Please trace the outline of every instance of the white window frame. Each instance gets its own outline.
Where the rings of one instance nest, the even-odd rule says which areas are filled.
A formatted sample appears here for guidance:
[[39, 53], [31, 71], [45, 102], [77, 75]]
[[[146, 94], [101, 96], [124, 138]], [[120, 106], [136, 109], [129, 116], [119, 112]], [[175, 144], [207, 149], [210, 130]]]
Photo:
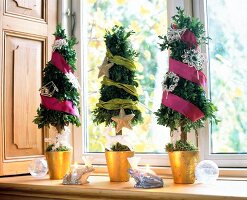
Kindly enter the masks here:
[[[87, 44], [86, 38], [83, 38], [83, 29], [83, 24], [87, 23], [86, 19], [85, 10], [86, 8], [82, 6], [86, 1], [74, 0], [72, 2], [72, 9], [76, 14], [76, 20], [75, 35], [79, 42], [79, 43], [76, 47], [78, 62], [77, 63], [78, 68], [77, 75], [81, 84], [82, 91], [87, 85], [87, 77], [83, 75], [85, 71], [86, 61], [82, 58], [86, 56], [86, 51], [83, 51]], [[215, 155], [209, 153], [210, 147], [209, 123], [206, 127], [199, 130], [199, 137], [200, 159], [202, 160], [207, 159], [215, 161], [220, 167], [247, 167], [247, 155]], [[82, 162], [82, 156], [85, 155], [94, 157], [94, 164], [105, 166], [106, 163], [104, 153], [88, 153], [84, 152], [83, 147], [86, 143], [84, 135], [87, 125], [84, 116], [87, 115], [87, 109], [83, 109], [87, 103], [85, 98], [83, 98], [84, 95], [82, 93], [81, 98], [82, 102], [81, 107], [81, 118], [82, 126], [78, 128], [79, 127], [72, 127], [72, 144], [74, 148], [74, 161], [78, 162]], [[176, 12], [176, 7], [179, 6], [185, 9], [186, 13], [192, 16], [198, 17], [204, 22], [206, 22], [205, 13], [205, 0], [167, 0], [168, 16], [168, 24], [170, 23], [169, 21]], [[141, 164], [148, 164], [152, 166], [169, 166], [169, 159], [167, 154], [135, 154], [143, 158]], [[240, 174], [242, 176], [247, 176], [246, 170], [243, 175], [239, 170], [225, 170], [225, 169], [220, 171], [222, 174], [226, 174], [227, 176]], [[169, 174], [171, 173], [170, 170], [164, 170]], [[207, 52], [207, 48], [205, 48], [201, 51]], [[207, 75], [207, 68], [205, 72]]]
[[[83, 28], [83, 24], [87, 23], [85, 8], [83, 5], [86, 1], [74, 0], [72, 3], [72, 9], [76, 14], [76, 23], [77, 25], [75, 30], [75, 34], [76, 38], [81, 42], [76, 48], [77, 53], [78, 63], [81, 67], [78, 71], [78, 76], [80, 80], [82, 91], [87, 87], [87, 76], [83, 75], [86, 70], [84, 68], [87, 64], [83, 57], [85, 57], [86, 52], [82, 50], [86, 48], [87, 42], [87, 38], [82, 37], [85, 34]], [[83, 95], [81, 95], [82, 109], [81, 113], [82, 113], [81, 119], [82, 123], [82, 127], [77, 128], [73, 127], [73, 134], [74, 158], [75, 162], [82, 162], [82, 155], [89, 156], [94, 156], [94, 163], [101, 165], [105, 165], [106, 163], [104, 153], [88, 153], [83, 151], [83, 147], [86, 143], [84, 135], [87, 127], [87, 121], [84, 119], [87, 114], [87, 109], [84, 109], [87, 103], [87, 99], [85, 99]], [[142, 157], [140, 165], [144, 165], [148, 164], [152, 166], [169, 166], [169, 159], [167, 154], [135, 154], [139, 157]], [[184, 7], [184, 2], [181, 0], [168, 0], [167, 5], [169, 11], [168, 15], [168, 19], [175, 14], [176, 10], [176, 6]], [[79, 75], [82, 74], [82, 76]], [[169, 24], [169, 19], [168, 22]], [[165, 148], [165, 143], [164, 146]]]
[[[245, 167], [246, 169], [247, 163], [247, 155], [241, 154], [213, 154], [210, 152], [211, 146], [210, 124], [208, 123], [207, 123], [205, 128], [201, 129], [199, 132], [199, 146], [201, 150], [201, 154], [200, 156], [203, 161], [203, 159], [208, 160], [212, 160], [218, 164], [218, 166], [223, 167], [240, 167], [238, 168]], [[199, 18], [205, 25], [206, 23], [206, 35], [207, 33], [207, 26], [208, 28], [206, 13], [206, 1], [208, 0], [193, 0], [193, 16]], [[207, 46], [202, 49], [202, 52], [206, 54], [207, 58], [209, 55], [208, 50], [209, 46]], [[208, 65], [205, 71], [208, 77], [209, 75], [209, 67]]]

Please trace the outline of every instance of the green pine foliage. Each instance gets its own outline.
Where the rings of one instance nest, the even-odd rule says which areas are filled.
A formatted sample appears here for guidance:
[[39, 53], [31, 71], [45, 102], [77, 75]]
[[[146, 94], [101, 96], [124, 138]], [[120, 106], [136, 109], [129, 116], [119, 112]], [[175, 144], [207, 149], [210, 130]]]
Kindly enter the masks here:
[[[180, 126], [185, 133], [198, 129], [204, 126], [205, 121], [208, 119], [214, 122], [218, 122], [214, 113], [217, 111], [216, 106], [207, 99], [204, 89], [200, 86], [190, 81], [188, 81], [180, 77], [178, 84], [173, 93], [174, 94], [190, 102], [198, 107], [205, 115], [203, 118], [193, 122], [189, 119], [183, 115], [178, 112], [167, 107], [162, 104], [155, 114], [157, 117], [158, 124], [170, 127], [171, 131], [177, 130]], [[197, 39], [197, 43], [200, 45], [204, 45], [208, 43], [209, 38], [205, 36], [205, 32], [203, 24], [199, 20], [185, 15], [183, 10], [177, 7], [177, 14], [172, 17], [173, 25], [176, 25], [177, 29], [181, 29], [185, 28], [193, 32]], [[160, 44], [161, 51], [168, 49], [170, 52], [170, 57], [174, 59], [182, 62], [182, 55], [184, 54], [184, 50], [197, 47], [192, 45], [191, 47], [181, 40], [169, 42], [167, 36], [160, 36], [160, 38], [164, 42]], [[172, 149], [179, 149], [171, 144], [169, 144], [167, 148], [168, 152]], [[183, 144], [187, 147], [181, 149], [187, 149], [188, 144]]]
[[167, 152], [178, 151], [197, 151], [198, 149], [195, 145], [189, 142], [185, 142], [181, 140], [177, 140], [175, 144], [171, 143], [168, 143], [166, 146], [166, 150]]
[[[80, 99], [80, 95], [76, 88], [72, 84], [66, 76], [66, 75], [59, 70], [49, 61], [46, 66], [43, 70], [42, 85], [44, 85], [52, 81], [57, 87], [59, 91], [54, 93], [52, 96], [62, 101], [67, 100], [72, 101], [74, 106], [76, 106], [80, 111], [79, 107]], [[78, 117], [68, 114], [64, 112], [52, 110], [45, 108], [41, 103], [40, 106], [37, 110], [37, 115], [33, 121], [34, 123], [38, 125], [38, 128], [42, 128], [45, 126], [49, 127], [50, 125], [64, 129], [64, 126], [68, 126], [70, 123], [80, 127], [80, 122]], [[67, 39], [64, 29], [61, 28], [61, 26], [57, 26], [56, 32], [53, 34], [58, 37], [62, 39], [66, 39], [68, 45], [62, 47], [61, 49], [57, 50], [65, 59], [67, 63], [71, 66], [73, 70], [76, 70], [75, 61], [76, 63], [76, 53], [73, 47], [76, 43], [76, 38]]]
[[130, 148], [129, 147], [118, 142], [117, 143], [111, 146], [111, 151], [130, 151]]
[[[177, 14], [172, 17], [173, 23], [173, 24], [177, 26], [177, 29], [181, 29], [185, 28], [189, 30], [194, 33], [195, 37], [196, 35], [197, 42], [199, 45], [203, 45], [207, 44], [210, 38], [205, 36], [205, 32], [204, 25], [200, 22], [198, 18], [191, 18], [190, 16], [186, 16], [184, 12], [181, 8], [177, 7]], [[161, 51], [168, 49], [170, 50], [170, 56], [174, 59], [182, 62], [182, 57], [181, 57], [184, 53], [184, 49], [188, 49], [188, 45], [185, 43], [181, 41], [175, 41], [171, 43], [169, 43], [167, 36], [160, 36], [158, 37], [164, 41], [160, 45]], [[192, 45], [191, 49], [196, 47]]]
[[[71, 149], [66, 146], [60, 146], [56, 148], [55, 151], [70, 151]], [[46, 150], [48, 152], [54, 151], [53, 148], [55, 145], [54, 144], [50, 144], [50, 146], [49, 144]]]
[[[137, 57], [138, 53], [133, 49], [129, 39], [129, 37], [135, 32], [131, 31], [126, 31], [124, 27], [118, 26], [114, 26], [111, 31], [106, 31], [105, 37], [104, 37], [107, 49], [109, 49], [113, 56], [117, 55], [133, 61]], [[136, 87], [139, 85], [135, 79], [135, 71], [131, 71], [125, 67], [120, 65], [114, 64], [109, 71], [109, 79], [113, 80], [113, 81], [135, 86]], [[112, 99], [118, 98], [123, 99], [130, 99], [134, 101], [138, 101], [138, 97], [134, 96], [130, 94], [124, 90], [114, 86], [109, 86], [102, 84], [100, 91], [100, 100], [106, 102]], [[106, 127], [111, 124], [116, 125], [114, 121], [110, 118], [119, 115], [119, 110], [109, 110], [102, 108], [96, 108], [93, 112], [94, 117], [93, 121], [97, 124], [105, 123]], [[142, 118], [140, 110], [124, 109], [126, 114], [135, 114], [135, 116], [132, 120], [132, 124], [134, 125], [142, 121]]]

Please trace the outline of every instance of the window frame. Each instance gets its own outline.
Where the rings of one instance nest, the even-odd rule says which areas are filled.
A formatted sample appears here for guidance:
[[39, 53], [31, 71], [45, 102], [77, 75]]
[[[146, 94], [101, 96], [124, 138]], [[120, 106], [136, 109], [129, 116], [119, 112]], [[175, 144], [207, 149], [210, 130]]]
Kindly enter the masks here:
[[[82, 126], [81, 128], [73, 127], [73, 132], [72, 130], [74, 136], [72, 137], [73, 141], [74, 151], [74, 160], [78, 162], [82, 162], [82, 155], [87, 156], [94, 156], [94, 164], [105, 165], [106, 163], [104, 156], [104, 153], [89, 153], [84, 151], [83, 146], [86, 145], [86, 138], [84, 134], [86, 130], [87, 126], [87, 121], [83, 119], [85, 119], [84, 115], [87, 115], [87, 109], [84, 109], [87, 103], [87, 99], [82, 95], [81, 96], [82, 108], [81, 112], [83, 116], [81, 116]], [[76, 27], [75, 34], [76, 38], [80, 38], [79, 42], [82, 41], [81, 45], [77, 45], [76, 49], [78, 57], [78, 63], [81, 63], [81, 69], [77, 71], [80, 71], [78, 75], [82, 90], [82, 92], [86, 86], [87, 88], [87, 77], [84, 75], [80, 76], [81, 72], [85, 72], [85, 68], [82, 66], [86, 66], [86, 62], [83, 58], [87, 52], [83, 51], [86, 47], [87, 43], [87, 38], [83, 37], [85, 33], [82, 27], [80, 27], [80, 25]], [[135, 155], [142, 158], [140, 164], [140, 165], [144, 165], [148, 164], [149, 165], [158, 167], [159, 166], [169, 166], [169, 159], [167, 154], [136, 154]], [[72, 8], [76, 13], [77, 24], [81, 24], [82, 25], [87, 23], [87, 19], [85, 14], [87, 9], [82, 5], [86, 2], [82, 1], [76, 0], [72, 2]], [[169, 10], [173, 10], [174, 12], [170, 12], [168, 15], [168, 19], [173, 15], [175, 14], [176, 7], [173, 0], [167, 0], [167, 6], [174, 8]], [[77, 151], [77, 149], [81, 149], [81, 151]], [[82, 29], [82, 32], [78, 31]]]
[[[199, 130], [199, 146], [201, 150], [200, 154], [201, 160], [205, 159], [206, 160], [211, 160], [215, 162], [216, 162], [219, 167], [232, 167], [236, 168], [237, 167], [241, 168], [247, 166], [247, 154], [213, 154], [209, 151], [211, 151], [211, 138], [210, 130], [211, 128], [209, 123], [206, 123], [206, 127]], [[206, 4], [207, 6], [207, 0], [193, 0], [193, 15], [191, 16], [199, 18], [205, 25], [206, 35], [208, 35], [208, 26]], [[209, 44], [201, 49], [202, 53], [206, 55], [207, 60], [209, 60]], [[205, 70], [205, 74], [209, 77], [210, 76], [209, 67], [210, 64], [209, 61]], [[207, 95], [210, 96], [210, 82], [208, 82]], [[207, 79], [210, 80], [209, 78]]]
[[[83, 24], [87, 23], [86, 14], [86, 8], [82, 5], [86, 2], [78, 0], [74, 0], [72, 3], [72, 11], [76, 13], [76, 20], [75, 35], [79, 43], [76, 47], [78, 62], [77, 60], [78, 71], [77, 71], [82, 91], [87, 87], [87, 77], [83, 75], [86, 69], [82, 66], [86, 66], [86, 62], [83, 58], [87, 52], [83, 50], [85, 49], [87, 44], [86, 38], [83, 37], [83, 31], [87, 31], [83, 29]], [[198, 131], [199, 133], [199, 138], [200, 160], [208, 159], [206, 160], [212, 160], [217, 163], [219, 167], [247, 167], [247, 155], [230, 155], [222, 154], [220, 155], [210, 154], [210, 124], [206, 122], [206, 126]], [[94, 160], [93, 164], [101, 165], [105, 166], [106, 162], [105, 160], [104, 153], [88, 153], [84, 152], [83, 147], [86, 143], [86, 140], [84, 135], [87, 125], [87, 123], [83, 116], [87, 115], [87, 109], [84, 109], [87, 102], [82, 93], [81, 98], [81, 117], [82, 127], [72, 127], [72, 136], [71, 138], [74, 149], [74, 161], [82, 163], [82, 156], [93, 156]], [[168, 25], [170, 22], [171, 17], [176, 13], [176, 7], [179, 6], [185, 9], [186, 13], [190, 14], [191, 16], [200, 18], [203, 23], [207, 24], [206, 17], [206, 0], [167, 0]], [[152, 166], [165, 167], [169, 166], [169, 159], [167, 154], [134, 154], [138, 157], [142, 157], [140, 165], [144, 165], [148, 164]], [[228, 176], [230, 175], [243, 174], [238, 170], [231, 170], [229, 171], [224, 169], [222, 172]], [[201, 50], [208, 55], [208, 47], [206, 47]], [[205, 70], [205, 74], [209, 75], [208, 74], [208, 65]], [[189, 134], [192, 140], [194, 140], [194, 134]], [[165, 171], [169, 174], [171, 173], [170, 169]], [[206, 93], [209, 94], [208, 87]]]

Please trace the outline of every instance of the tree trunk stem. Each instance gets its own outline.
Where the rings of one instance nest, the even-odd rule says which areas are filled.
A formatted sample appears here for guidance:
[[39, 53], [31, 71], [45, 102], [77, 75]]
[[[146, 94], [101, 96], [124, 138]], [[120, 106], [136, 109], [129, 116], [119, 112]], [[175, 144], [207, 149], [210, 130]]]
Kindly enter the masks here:
[[182, 126], [181, 127], [181, 139], [183, 142], [187, 142], [187, 134]]

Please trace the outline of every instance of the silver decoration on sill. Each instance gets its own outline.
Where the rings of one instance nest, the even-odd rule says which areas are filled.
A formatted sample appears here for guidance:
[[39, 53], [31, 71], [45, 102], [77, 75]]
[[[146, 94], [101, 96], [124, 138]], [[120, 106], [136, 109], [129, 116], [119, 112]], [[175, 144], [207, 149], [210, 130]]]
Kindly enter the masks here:
[[67, 174], [63, 177], [63, 181], [62, 184], [67, 185], [79, 185], [88, 183], [87, 179], [92, 173], [95, 170], [94, 167], [84, 166], [82, 168], [78, 168], [70, 171], [71, 172]]
[[195, 169], [195, 174], [197, 181], [197, 182], [205, 184], [213, 184], [218, 179], [219, 175], [219, 169], [216, 163], [210, 160], [204, 160], [200, 162], [199, 162]]
[[136, 183], [134, 187], [137, 188], [142, 188], [146, 189], [153, 188], [160, 188], [164, 186], [163, 180], [162, 178], [158, 176], [147, 172], [143, 172], [139, 170], [135, 169], [136, 170], [129, 169], [128, 171], [131, 177], [133, 177]]
[[49, 82], [40, 88], [41, 94], [41, 95], [49, 97], [52, 97], [55, 91], [57, 92], [59, 91], [56, 85], [55, 85], [53, 81], [51, 81]]
[[47, 174], [48, 170], [47, 161], [43, 158], [36, 158], [31, 161], [32, 162], [28, 165], [28, 169], [29, 173], [33, 176], [31, 177], [40, 178], [41, 178], [45, 176]]

